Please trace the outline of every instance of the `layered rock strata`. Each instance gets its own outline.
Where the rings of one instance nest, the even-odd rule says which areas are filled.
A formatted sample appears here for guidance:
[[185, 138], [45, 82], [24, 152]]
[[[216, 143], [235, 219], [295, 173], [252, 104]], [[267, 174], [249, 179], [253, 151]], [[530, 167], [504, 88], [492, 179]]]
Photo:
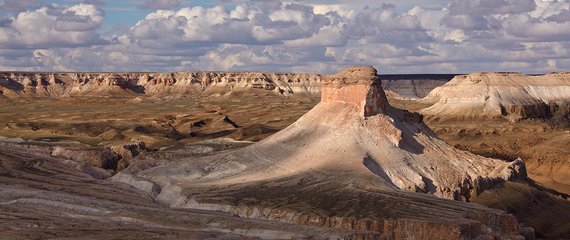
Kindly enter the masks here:
[[526, 75], [518, 73], [475, 73], [468, 75], [458, 76], [442, 86], [435, 88], [423, 101], [434, 104], [420, 112], [426, 115], [435, 116], [442, 118], [473, 119], [488, 118], [505, 118], [513, 121], [526, 118], [544, 118], [549, 117], [562, 106], [567, 106], [570, 102], [570, 73], [554, 73], [537, 76]]
[[143, 94], [153, 96], [161, 96], [173, 94], [189, 94], [206, 90], [206, 88], [221, 88], [229, 91], [235, 88], [252, 88], [270, 90], [285, 95], [296, 93], [318, 94], [320, 75], [316, 74], [276, 73], [248, 72], [183, 72], [161, 73], [35, 73], [13, 72], [0, 73], [0, 92], [6, 96], [53, 96], [57, 97], [89, 95], [110, 95]]
[[241, 149], [201, 158], [187, 158], [147, 170], [129, 169], [114, 176], [114, 180], [142, 187], [159, 202], [172, 207], [198, 209], [219, 210], [245, 217], [344, 229], [371, 231], [388, 238], [453, 239], [468, 239], [485, 236], [492, 237], [520, 238], [520, 229], [515, 218], [503, 212], [463, 202], [498, 183], [527, 178], [521, 159], [510, 163], [478, 156], [453, 148], [437, 138], [423, 123], [420, 115], [393, 108], [388, 103], [375, 69], [371, 67], [352, 67], [336, 74], [322, 77], [322, 101], [310, 111], [289, 127], [257, 143]]
[[[161, 73], [44, 73], [22, 72], [0, 72], [0, 95], [11, 97], [59, 97], [104, 95], [125, 95], [132, 94], [136, 95], [167, 96], [174, 94], [191, 94], [211, 89], [229, 91], [236, 89], [251, 88], [268, 90], [282, 95], [301, 94], [308, 94], [316, 97], [320, 96], [320, 82], [322, 75], [318, 74], [263, 72], [183, 72]], [[392, 91], [404, 98], [421, 98], [434, 88], [443, 84], [451, 79], [452, 75], [389, 75], [386, 80], [382, 80], [383, 89]]]
[[425, 97], [435, 88], [443, 85], [455, 77], [457, 75], [451, 74], [392, 74], [390, 75], [381, 75], [382, 86], [385, 91], [393, 91], [397, 93], [401, 98], [408, 99], [420, 99]]

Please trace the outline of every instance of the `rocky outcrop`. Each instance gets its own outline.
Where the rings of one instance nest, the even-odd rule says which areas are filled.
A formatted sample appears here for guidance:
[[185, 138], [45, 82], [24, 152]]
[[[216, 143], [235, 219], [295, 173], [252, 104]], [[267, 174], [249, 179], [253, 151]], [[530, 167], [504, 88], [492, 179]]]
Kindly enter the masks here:
[[[129, 183], [145, 181], [156, 184], [152, 194], [161, 189], [154, 199], [170, 207], [215, 210], [233, 213], [244, 217], [344, 229], [373, 231], [383, 236], [399, 238], [402, 231], [414, 238], [439, 238], [446, 235], [456, 239], [519, 237], [520, 230], [516, 219], [508, 214], [464, 202], [483, 191], [505, 181], [526, 179], [526, 174], [523, 161], [519, 160], [510, 163], [482, 157], [453, 148], [438, 138], [422, 121], [422, 116], [390, 107], [375, 69], [371, 67], [352, 67], [333, 75], [322, 76], [321, 102], [289, 127], [261, 141], [243, 148], [210, 156], [182, 159], [142, 171], [128, 168], [121, 174], [129, 174], [134, 177], [116, 176], [113, 180]], [[441, 229], [442, 235], [430, 235]]]
[[[320, 97], [320, 81], [323, 76], [319, 74], [263, 72], [181, 72], [159, 73], [44, 73], [22, 72], [0, 72], [0, 96], [17, 97], [25, 96], [32, 97], [57, 97], [95, 95], [135, 95], [168, 96], [172, 94], [192, 94], [209, 90], [231, 91], [235, 89], [248, 88], [268, 90], [283, 95], [299, 94]], [[388, 75], [382, 82], [384, 89], [392, 91], [404, 98], [421, 98], [434, 88], [441, 85], [450, 79], [452, 75]]]
[[334, 75], [326, 76], [322, 82], [321, 87], [321, 102], [326, 103], [342, 102], [356, 106], [359, 110], [359, 112], [365, 116], [370, 116], [378, 114], [386, 114], [387, 112], [388, 102], [385, 94], [382, 90], [380, 80], [375, 69], [368, 67], [354, 67], [352, 68], [346, 69]]
[[[135, 157], [147, 152], [144, 142], [124, 142], [108, 143], [103, 146], [98, 146], [94, 147], [77, 143], [72, 143], [49, 146], [42, 142], [37, 142], [31, 140], [22, 142], [27, 144], [34, 143], [39, 144], [38, 148], [44, 151], [49, 151], [49, 156], [60, 159], [64, 159], [66, 163], [80, 171], [85, 173], [97, 179], [105, 179], [110, 177], [119, 171], [123, 170], [131, 164]], [[0, 142], [5, 142], [5, 140], [0, 139]], [[39, 147], [43, 145], [45, 147]]]
[[537, 76], [533, 76], [516, 73], [475, 73], [468, 75], [458, 76], [444, 85], [434, 89], [422, 102], [433, 103], [431, 107], [424, 109], [421, 113], [431, 116], [436, 116], [440, 118], [474, 119], [483, 118], [505, 118], [511, 121], [528, 118], [546, 118], [556, 114], [550, 109], [559, 109], [555, 106], [566, 105], [570, 102], [570, 75], [562, 73], [555, 73]]
[[117, 162], [120, 158], [117, 154], [113, 152], [109, 149], [92, 149], [81, 146], [76, 147], [54, 147], [51, 153], [51, 156], [65, 158], [82, 164], [82, 166], [85, 165], [99, 168], [104, 169], [116, 169]]
[[54, 96], [109, 95], [142, 94], [153, 96], [163, 96], [171, 94], [189, 94], [203, 91], [214, 88], [220, 88], [230, 90], [237, 88], [251, 88], [269, 90], [283, 95], [298, 94], [310, 94], [314, 95], [319, 93], [319, 83], [321, 76], [317, 74], [245, 72], [182, 72], [160, 73], [37, 73], [15, 72], [1, 72], [0, 77], [0, 90], [4, 96]]

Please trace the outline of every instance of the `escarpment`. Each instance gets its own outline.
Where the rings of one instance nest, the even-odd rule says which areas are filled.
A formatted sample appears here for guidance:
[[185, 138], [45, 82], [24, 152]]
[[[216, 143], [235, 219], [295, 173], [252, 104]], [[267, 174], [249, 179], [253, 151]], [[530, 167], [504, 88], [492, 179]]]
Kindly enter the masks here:
[[[126, 96], [133, 95], [166, 96], [190, 94], [211, 90], [227, 92], [242, 89], [261, 89], [287, 96], [292, 94], [303, 95], [320, 96], [320, 81], [323, 74], [291, 73], [265, 72], [175, 72], [153, 73], [44, 73], [19, 72], [0, 72], [0, 96], [15, 97], [58, 97], [81, 96]], [[393, 92], [404, 98], [421, 98], [434, 88], [441, 85], [450, 79], [453, 75], [389, 75], [386, 80], [381, 80], [384, 88]]]
[[318, 86], [321, 75], [315, 74], [244, 72], [182, 72], [160, 73], [46, 73], [2, 72], [0, 76], [0, 89], [5, 96], [50, 96], [57, 97], [91, 95], [109, 95], [142, 94], [153, 96], [163, 96], [171, 94], [185, 94], [199, 92], [212, 88], [223, 88], [229, 90], [236, 88], [252, 88], [270, 90], [284, 95], [297, 94], [319, 94]]
[[520, 159], [510, 163], [479, 156], [455, 149], [436, 137], [423, 122], [420, 115], [391, 107], [387, 100], [376, 70], [371, 67], [352, 67], [333, 75], [321, 75], [321, 102], [290, 126], [258, 142], [243, 148], [205, 157], [184, 158], [147, 170], [129, 168], [113, 177], [115, 181], [129, 183], [134, 181], [156, 186], [152, 193], [156, 201], [171, 207], [223, 211], [251, 218], [372, 232], [383, 238], [441, 238], [447, 235], [457, 239], [519, 237], [521, 229], [514, 217], [503, 212], [464, 202], [481, 192], [505, 181], [526, 179], [525, 165]]
[[570, 75], [562, 73], [555, 73], [537, 76], [526, 75], [518, 73], [475, 73], [468, 75], [458, 76], [442, 86], [436, 88], [422, 101], [434, 104], [430, 107], [422, 110], [422, 114], [444, 118], [468, 119], [473, 118], [505, 118], [511, 121], [528, 118], [547, 118], [557, 114], [551, 109], [557, 109], [561, 106], [567, 105], [570, 101]]

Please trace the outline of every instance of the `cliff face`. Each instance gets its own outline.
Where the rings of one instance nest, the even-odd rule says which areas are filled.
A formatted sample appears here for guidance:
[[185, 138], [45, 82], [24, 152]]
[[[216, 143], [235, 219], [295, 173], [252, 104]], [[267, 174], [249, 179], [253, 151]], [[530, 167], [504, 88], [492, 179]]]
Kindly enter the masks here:
[[185, 94], [203, 91], [207, 88], [221, 87], [230, 90], [237, 88], [255, 88], [269, 90], [285, 95], [294, 94], [309, 94], [314, 95], [319, 93], [319, 83], [321, 76], [316, 74], [274, 73], [248, 72], [184, 72], [162, 73], [23, 73], [19, 72], [9, 73], [0, 73], [0, 91], [3, 96], [52, 96], [57, 97], [89, 95], [145, 94], [152, 96], [158, 96], [172, 94]]
[[381, 75], [382, 86], [384, 90], [394, 91], [400, 95], [400, 97], [407, 99], [420, 99], [425, 97], [435, 88], [443, 85], [455, 77], [457, 75], [451, 74], [399, 74], [397, 75]]
[[538, 76], [531, 76], [518, 73], [474, 73], [469, 75], [458, 76], [442, 86], [435, 88], [423, 101], [436, 104], [422, 111], [423, 114], [437, 116], [441, 118], [506, 118], [512, 121], [525, 118], [537, 118], [550, 117], [552, 113], [550, 109], [560, 105], [564, 105], [570, 103], [570, 73], [556, 73]]
[[365, 116], [370, 116], [378, 114], [387, 114], [388, 101], [385, 94], [381, 86], [381, 82], [375, 69], [368, 67], [353, 67], [342, 71], [337, 74], [324, 77], [321, 86], [321, 102], [328, 103], [341, 102], [357, 106], [359, 112]]
[[142, 171], [129, 168], [114, 176], [112, 180], [139, 185], [141, 181], [156, 185], [157, 192], [151, 192], [157, 201], [172, 207], [223, 211], [250, 218], [265, 219], [299, 224], [331, 227], [339, 229], [371, 231], [387, 237], [404, 238], [402, 230], [407, 237], [424, 239], [448, 236], [453, 239], [470, 239], [480, 237], [516, 237], [520, 232], [515, 218], [506, 213], [463, 202], [496, 184], [514, 179], [525, 179], [526, 175], [523, 162], [519, 160], [509, 163], [478, 156], [455, 149], [436, 137], [421, 120], [419, 115], [393, 108], [388, 103], [375, 69], [371, 67], [353, 67], [332, 75], [322, 76], [321, 102], [289, 127], [261, 141], [238, 150], [225, 152], [218, 155], [174, 161], [165, 165]]
[[[319, 74], [290, 73], [252, 72], [182, 72], [160, 73], [50, 73], [16, 72], [0, 72], [0, 96], [17, 97], [59, 97], [105, 95], [134, 95], [167, 96], [174, 94], [191, 94], [211, 89], [221, 89], [227, 91], [242, 88], [251, 88], [262, 89], [275, 92], [282, 95], [301, 94], [308, 94], [316, 97], [320, 96], [320, 81], [323, 76]], [[421, 98], [434, 88], [443, 84], [450, 79], [452, 75], [390, 75], [381, 83], [384, 89], [392, 91], [404, 98]]]

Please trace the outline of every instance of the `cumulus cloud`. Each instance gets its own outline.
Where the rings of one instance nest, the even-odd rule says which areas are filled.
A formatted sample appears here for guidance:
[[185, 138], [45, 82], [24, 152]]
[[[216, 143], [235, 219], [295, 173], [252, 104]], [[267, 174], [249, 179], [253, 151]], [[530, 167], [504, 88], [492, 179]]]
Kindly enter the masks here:
[[570, 0], [539, 0], [535, 1], [537, 5], [536, 9], [532, 12], [530, 14], [532, 17], [537, 18], [543, 19], [560, 13], [565, 10], [569, 10], [570, 6]]
[[454, 29], [469, 30], [484, 30], [488, 29], [488, 20], [484, 16], [478, 15], [472, 16], [474, 15], [448, 15], [442, 21], [446, 26]]
[[93, 30], [97, 28], [101, 25], [103, 18], [101, 13], [94, 5], [84, 4], [80, 4], [64, 9], [61, 14], [57, 18], [54, 27], [55, 31], [89, 31]]
[[246, 66], [254, 65], [258, 66], [273, 63], [270, 55], [262, 49], [250, 48], [246, 46], [242, 45], [224, 44], [217, 49], [209, 52], [203, 56], [200, 57], [196, 65], [199, 69], [208, 70], [224, 70], [239, 69]]
[[462, 0], [452, 0], [449, 8], [451, 15], [482, 15], [505, 14], [514, 14], [527, 13], [532, 11], [536, 9], [536, 4], [535, 0], [472, 0], [468, 1]]
[[516, 37], [525, 38], [529, 41], [538, 41], [542, 42], [547, 41], [568, 41], [570, 34], [570, 22], [549, 22], [538, 19], [534, 19], [527, 15], [519, 15], [517, 16], [511, 16], [506, 19], [505, 20], [503, 25], [506, 32]]
[[27, 9], [28, 8], [37, 4], [37, 0], [3, 0], [1, 1], [0, 2], [0, 9], [9, 12], [19, 12]]
[[279, 8], [265, 9], [258, 6], [240, 5], [228, 11], [224, 7], [220, 6], [209, 8], [198, 7], [188, 8], [183, 8], [177, 11], [170, 11], [160, 10], [150, 14], [143, 20], [139, 21], [132, 29], [131, 38], [143, 44], [149, 44], [161, 47], [165, 42], [169, 45], [202, 44], [206, 43], [261, 44], [277, 43], [288, 40], [310, 37], [322, 27], [331, 23], [324, 15], [315, 14], [310, 6], [294, 4], [284, 4]]
[[348, 65], [373, 65], [379, 67], [381, 72], [400, 73], [468, 72], [473, 71], [519, 71], [534, 72], [562, 70], [570, 64], [570, 39], [570, 0], [477, 0], [469, 1], [451, 0], [445, 4], [424, 0], [406, 2], [391, 0], [381, 3], [359, 0], [348, 2], [342, 1], [251, 1], [233, 0], [228, 4], [221, 4], [210, 7], [180, 7], [182, 2], [165, 0], [155, 1], [136, 0], [135, 4], [142, 3], [155, 10], [131, 26], [100, 36], [98, 32], [105, 21], [104, 13], [94, 4], [77, 4], [70, 6], [50, 5], [27, 9], [13, 16], [0, 17], [0, 67], [7, 69], [105, 71], [183, 71], [200, 70], [333, 72]]
[[4, 27], [0, 28], [0, 48], [43, 48], [66, 47], [78, 47], [104, 43], [100, 37], [94, 30], [99, 27], [103, 19], [101, 11], [97, 10], [95, 6], [86, 4], [80, 4], [71, 7], [47, 6], [31, 11], [20, 12], [17, 16], [4, 21]]
[[547, 17], [546, 20], [555, 22], [559, 23], [570, 22], [570, 10], [566, 9], [564, 9], [557, 14]]

